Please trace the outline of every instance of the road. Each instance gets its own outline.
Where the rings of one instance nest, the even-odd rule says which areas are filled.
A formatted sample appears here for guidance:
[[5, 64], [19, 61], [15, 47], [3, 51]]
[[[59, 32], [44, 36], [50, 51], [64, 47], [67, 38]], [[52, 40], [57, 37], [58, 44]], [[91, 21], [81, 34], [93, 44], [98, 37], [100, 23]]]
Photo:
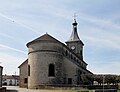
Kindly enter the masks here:
[[36, 89], [38, 90], [32, 89], [20, 88], [17, 86], [4, 86], [7, 88], [7, 92], [67, 92], [64, 90], [44, 90]]

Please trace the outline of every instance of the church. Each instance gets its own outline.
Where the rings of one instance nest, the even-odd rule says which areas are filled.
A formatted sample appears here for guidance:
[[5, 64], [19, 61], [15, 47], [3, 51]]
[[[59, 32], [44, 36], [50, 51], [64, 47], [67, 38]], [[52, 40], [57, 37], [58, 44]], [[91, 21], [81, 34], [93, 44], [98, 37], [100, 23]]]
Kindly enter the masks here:
[[2, 74], [3, 68], [4, 67], [0, 66], [0, 89], [2, 86]]
[[77, 23], [75, 18], [73, 24], [72, 22], [73, 29], [70, 37], [68, 41], [66, 41], [66, 44], [63, 43], [53, 37], [47, 33], [32, 41], [27, 43], [28, 51], [28, 59], [26, 60], [18, 67], [20, 71], [20, 87], [35, 88], [40, 88], [44, 86], [62, 86], [66, 85], [69, 86], [82, 85], [83, 82], [81, 76], [86, 74], [89, 75], [93, 75], [93, 73], [88, 70], [87, 67], [88, 64], [83, 60], [83, 48], [84, 44], [79, 37], [77, 31]]

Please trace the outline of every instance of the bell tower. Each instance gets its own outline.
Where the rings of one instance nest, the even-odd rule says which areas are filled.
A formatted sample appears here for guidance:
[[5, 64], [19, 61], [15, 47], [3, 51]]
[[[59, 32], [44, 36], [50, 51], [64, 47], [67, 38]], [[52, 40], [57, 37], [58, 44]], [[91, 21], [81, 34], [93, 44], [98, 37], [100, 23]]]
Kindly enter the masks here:
[[83, 59], [83, 48], [84, 44], [83, 43], [80, 39], [77, 32], [77, 23], [75, 18], [74, 17], [74, 22], [72, 23], [73, 27], [73, 30], [71, 35], [69, 39], [66, 43], [69, 48], [81, 58], [82, 61]]

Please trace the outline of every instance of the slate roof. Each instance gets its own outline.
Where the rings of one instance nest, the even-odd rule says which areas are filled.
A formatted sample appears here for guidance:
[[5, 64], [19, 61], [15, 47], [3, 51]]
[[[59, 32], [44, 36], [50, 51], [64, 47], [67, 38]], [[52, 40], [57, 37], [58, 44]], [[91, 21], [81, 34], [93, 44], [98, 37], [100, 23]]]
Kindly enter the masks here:
[[71, 35], [68, 41], [80, 41], [80, 39], [78, 35], [77, 30], [73, 30]]
[[3, 68], [1, 65], [0, 68]]

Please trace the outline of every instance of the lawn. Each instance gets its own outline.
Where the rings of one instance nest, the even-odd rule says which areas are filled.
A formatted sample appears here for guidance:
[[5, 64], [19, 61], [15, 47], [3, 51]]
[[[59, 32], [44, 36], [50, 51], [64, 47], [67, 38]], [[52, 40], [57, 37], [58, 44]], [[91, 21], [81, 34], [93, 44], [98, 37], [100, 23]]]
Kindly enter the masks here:
[[95, 92], [91, 90], [67, 90], [69, 91], [65, 91], [68, 92]]

